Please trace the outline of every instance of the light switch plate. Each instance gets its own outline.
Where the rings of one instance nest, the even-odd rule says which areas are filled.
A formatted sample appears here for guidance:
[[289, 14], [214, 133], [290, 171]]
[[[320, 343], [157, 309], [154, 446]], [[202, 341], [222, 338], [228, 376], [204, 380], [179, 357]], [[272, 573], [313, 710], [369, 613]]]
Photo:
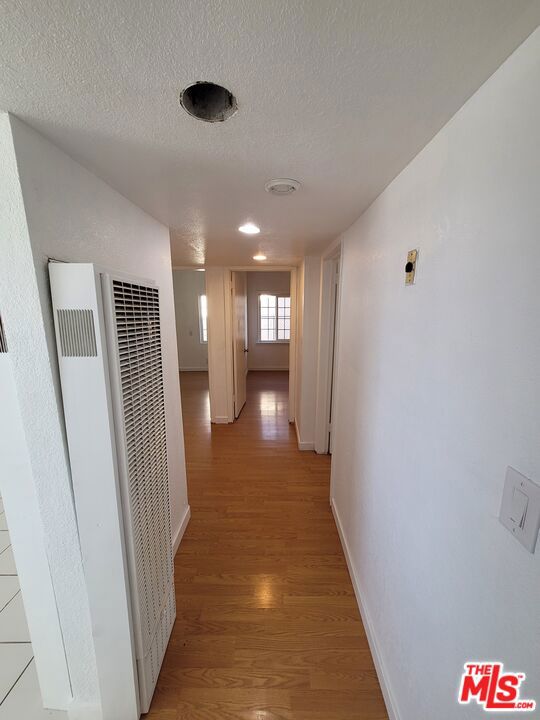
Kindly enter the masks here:
[[511, 520], [522, 528], [524, 527], [528, 505], [528, 496], [515, 486], [513, 490], [512, 507], [512, 511], [510, 517]]
[[406, 265], [405, 268], [405, 284], [410, 285], [414, 284], [415, 278], [416, 267], [418, 255], [418, 251], [419, 250], [415, 249], [408, 252]]
[[534, 553], [540, 526], [540, 486], [520, 473], [512, 467], [508, 467], [504, 487], [499, 520], [529, 552]]

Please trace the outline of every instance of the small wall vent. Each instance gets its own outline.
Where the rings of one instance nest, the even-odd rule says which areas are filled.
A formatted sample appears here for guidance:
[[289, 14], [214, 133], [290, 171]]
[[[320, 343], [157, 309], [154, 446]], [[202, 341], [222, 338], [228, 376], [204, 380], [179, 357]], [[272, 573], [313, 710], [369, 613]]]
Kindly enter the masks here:
[[97, 348], [93, 315], [93, 311], [89, 309], [58, 309], [57, 313], [60, 344], [63, 357], [93, 357], [97, 356]]
[[2, 319], [0, 315], [0, 353], [7, 353], [8, 349], [7, 346], [7, 342], [2, 322]]

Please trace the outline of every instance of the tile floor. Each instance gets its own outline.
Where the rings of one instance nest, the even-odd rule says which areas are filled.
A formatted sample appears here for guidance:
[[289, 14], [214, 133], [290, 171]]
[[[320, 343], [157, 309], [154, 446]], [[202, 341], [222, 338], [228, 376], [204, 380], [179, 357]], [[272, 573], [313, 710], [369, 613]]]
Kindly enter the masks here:
[[43, 708], [26, 620], [20, 590], [3, 504], [0, 497], [0, 720], [60, 720], [66, 717], [66, 713], [47, 710]]

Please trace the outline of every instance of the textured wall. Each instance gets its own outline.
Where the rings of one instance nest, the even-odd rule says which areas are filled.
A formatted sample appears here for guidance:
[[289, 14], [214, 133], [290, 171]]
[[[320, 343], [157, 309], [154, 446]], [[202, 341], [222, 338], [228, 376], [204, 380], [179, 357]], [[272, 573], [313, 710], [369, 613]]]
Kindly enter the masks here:
[[[455, 699], [464, 661], [500, 659], [509, 668], [527, 673], [524, 696], [540, 699], [540, 550], [530, 556], [497, 521], [507, 465], [540, 482], [540, 294], [537, 287], [540, 270], [540, 147], [537, 136], [540, 125], [540, 34], [538, 30], [492, 77], [345, 234], [335, 444], [333, 458], [333, 493], [360, 592], [401, 720], [483, 718], [481, 707], [460, 708]], [[408, 249], [420, 248], [416, 286], [404, 286], [404, 266]]]
[[[9, 341], [13, 350], [17, 386], [34, 479], [41, 509], [74, 691], [77, 699], [91, 703], [97, 699], [93, 653], [66, 454], [47, 275], [47, 257], [61, 260], [94, 262], [106, 267], [156, 281], [160, 287], [162, 311], [163, 348], [173, 534], [179, 529], [187, 507], [187, 501], [171, 265], [168, 230], [117, 193], [19, 120], [11, 118], [15, 150], [23, 196], [31, 253], [23, 226], [19, 238], [9, 238], [9, 265], [2, 264], [1, 293]], [[4, 130], [7, 122], [5, 115], [2, 119]]]
[[[9, 523], [10, 534], [43, 697], [48, 707], [66, 708], [72, 698], [64, 646], [83, 646], [83, 665], [80, 676], [74, 673], [73, 684], [83, 696], [94, 696], [92, 649], [83, 577], [68, 479], [54, 462], [43, 464], [43, 453], [48, 444], [54, 442], [49, 425], [44, 422], [40, 432], [39, 448], [31, 455], [27, 446], [22, 411], [28, 416], [37, 395], [41, 404], [54, 402], [50, 392], [38, 390], [43, 386], [53, 388], [48, 362], [35, 362], [35, 355], [41, 353], [45, 359], [48, 351], [41, 324], [27, 322], [27, 318], [39, 316], [40, 306], [9, 118], [4, 113], [0, 118], [0, 252], [0, 310], [8, 342], [8, 353], [0, 356], [0, 452], [1, 456], [0, 487]], [[68, 619], [62, 631], [57, 608], [57, 597], [68, 602], [71, 594], [80, 600], [80, 616], [77, 628]], [[47, 465], [64, 480], [63, 488], [50, 489], [45, 482], [34, 483], [34, 475], [40, 476]], [[43, 518], [52, 516], [66, 528], [65, 537], [43, 533]], [[30, 372], [34, 387], [28, 396], [26, 377]], [[57, 563], [49, 560], [60, 553], [63, 559]], [[16, 378], [22, 385], [19, 402]], [[61, 445], [60, 463], [65, 459]]]

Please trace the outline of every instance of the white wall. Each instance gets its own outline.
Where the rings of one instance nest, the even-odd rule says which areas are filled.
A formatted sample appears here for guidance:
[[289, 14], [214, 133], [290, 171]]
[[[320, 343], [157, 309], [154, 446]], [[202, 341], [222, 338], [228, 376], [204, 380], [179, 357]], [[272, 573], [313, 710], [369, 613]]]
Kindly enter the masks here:
[[[70, 680], [53, 584], [48, 560], [43, 527], [18, 400], [10, 352], [0, 354], [0, 456], [2, 460], [2, 471], [0, 475], [0, 489], [6, 514], [9, 519], [9, 533], [25, 608], [25, 613], [31, 639], [35, 665], [40, 684], [43, 703], [48, 708], [66, 709], [70, 706], [72, 698]], [[0, 176], [5, 177], [0, 166]]]
[[[98, 707], [99, 701], [89, 615], [67, 461], [47, 275], [47, 257], [61, 260], [94, 262], [115, 270], [152, 279], [160, 285], [162, 316], [163, 348], [173, 534], [178, 534], [188, 509], [187, 499], [169, 238], [168, 230], [117, 193], [19, 120], [3, 115], [0, 119], [0, 139], [3, 146], [9, 146], [12, 131], [25, 215], [13, 212], [13, 202], [2, 204], [0, 243], [3, 261], [0, 267], [0, 299], [37, 499], [44, 529], [46, 550], [55, 592], [74, 696], [78, 703]], [[9, 176], [10, 187], [16, 186], [17, 177]]]
[[303, 261], [298, 274], [298, 292], [297, 371], [296, 416], [296, 429], [300, 450], [313, 450], [315, 442], [315, 427], [317, 388], [318, 342], [319, 330], [319, 316], [321, 281], [321, 258], [314, 256], [306, 256]]
[[206, 294], [205, 273], [193, 270], [173, 270], [173, 279], [177, 338], [178, 346], [178, 363], [181, 371], [192, 370], [208, 370], [208, 348], [207, 343], [200, 343], [199, 312], [199, 296]]
[[209, 376], [209, 393], [211, 421], [215, 423], [225, 423], [232, 422], [234, 418], [232, 399], [232, 336], [230, 330], [230, 315], [231, 311], [230, 296], [230, 270], [222, 267], [206, 268], [206, 285], [208, 308], [208, 354]]
[[[497, 520], [507, 465], [540, 482], [540, 293], [537, 285], [540, 272], [540, 31], [536, 31], [474, 96], [343, 236], [344, 251], [335, 448], [333, 456], [332, 493], [364, 608], [387, 683], [402, 720], [483, 718], [481, 707], [460, 708], [455, 698], [463, 663], [469, 660], [501, 660], [511, 669], [528, 673], [523, 695], [540, 701], [540, 551], [530, 556]], [[404, 266], [408, 249], [420, 248], [416, 286], [404, 287]]]
[[258, 297], [260, 293], [290, 295], [290, 272], [247, 272], [248, 339], [248, 370], [283, 370], [289, 368], [289, 343], [271, 344], [258, 343]]

